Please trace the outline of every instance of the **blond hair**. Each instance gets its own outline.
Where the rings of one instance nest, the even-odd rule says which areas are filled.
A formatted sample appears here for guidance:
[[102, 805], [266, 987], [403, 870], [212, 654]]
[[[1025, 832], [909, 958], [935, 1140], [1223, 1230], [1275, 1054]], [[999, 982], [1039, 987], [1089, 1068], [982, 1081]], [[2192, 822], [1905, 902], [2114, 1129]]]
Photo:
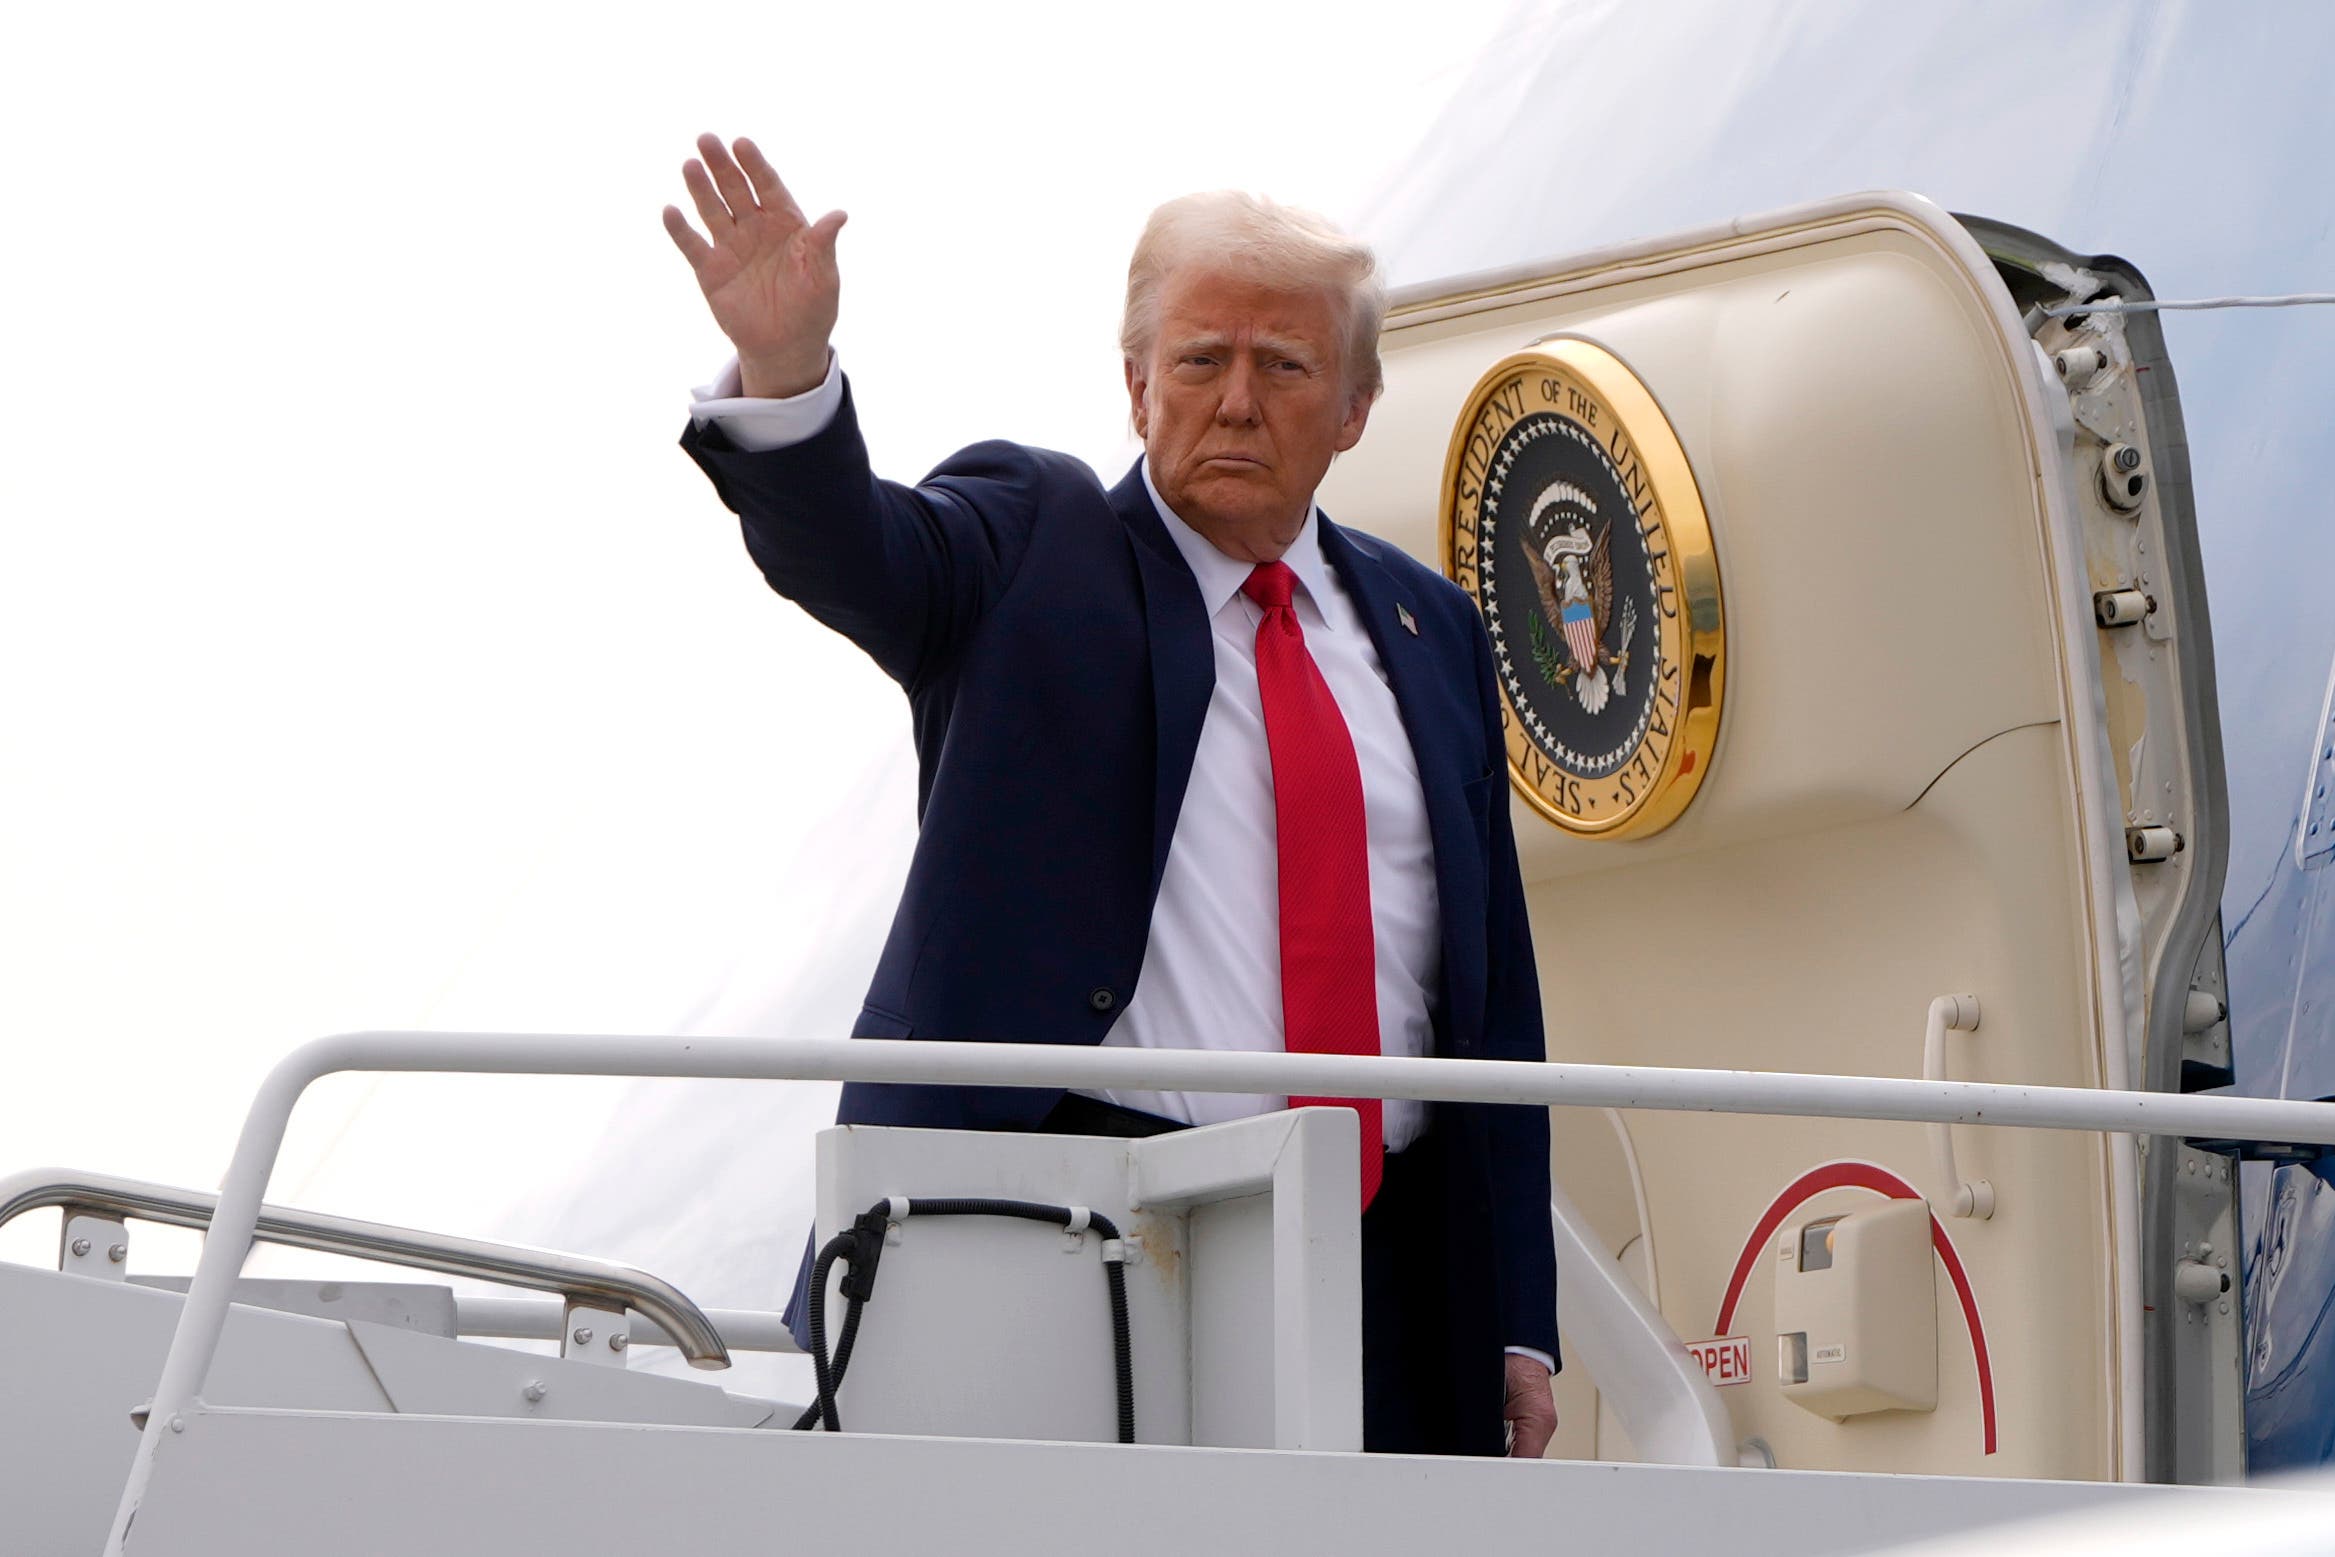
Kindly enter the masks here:
[[1384, 383], [1377, 347], [1386, 304], [1385, 284], [1375, 255], [1367, 245], [1344, 234], [1323, 217], [1241, 191], [1214, 191], [1183, 196], [1160, 205], [1149, 218], [1130, 261], [1120, 344], [1128, 362], [1147, 367], [1159, 328], [1159, 293], [1165, 278], [1177, 269], [1195, 263], [1232, 272], [1272, 287], [1290, 290], [1319, 290], [1333, 295], [1344, 326], [1343, 365], [1349, 390], [1368, 399], [1376, 396]]

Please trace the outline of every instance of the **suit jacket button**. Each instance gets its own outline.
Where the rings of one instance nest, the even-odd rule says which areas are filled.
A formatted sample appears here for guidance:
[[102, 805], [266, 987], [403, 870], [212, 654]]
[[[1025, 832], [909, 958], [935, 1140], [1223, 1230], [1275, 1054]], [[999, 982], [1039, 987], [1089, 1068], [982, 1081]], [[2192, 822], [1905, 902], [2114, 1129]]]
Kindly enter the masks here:
[[1107, 987], [1098, 987], [1091, 992], [1088, 998], [1091, 1009], [1098, 1013], [1106, 1013], [1113, 1009], [1116, 1003], [1116, 997], [1113, 991]]

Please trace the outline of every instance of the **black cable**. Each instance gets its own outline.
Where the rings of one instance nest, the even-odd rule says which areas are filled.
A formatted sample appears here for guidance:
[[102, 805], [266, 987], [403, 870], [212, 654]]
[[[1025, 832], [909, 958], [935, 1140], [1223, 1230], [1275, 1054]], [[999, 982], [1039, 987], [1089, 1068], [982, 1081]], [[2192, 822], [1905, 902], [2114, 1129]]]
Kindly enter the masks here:
[[[808, 1325], [818, 1397], [793, 1424], [798, 1431], [821, 1425], [829, 1432], [841, 1431], [835, 1398], [847, 1370], [864, 1304], [872, 1298], [875, 1272], [895, 1205], [901, 1215], [995, 1216], [1046, 1223], [1074, 1232], [1083, 1230], [1078, 1213], [1069, 1207], [994, 1198], [954, 1197], [880, 1201], [820, 1249], [810, 1278]], [[1122, 1235], [1109, 1217], [1088, 1211], [1084, 1224], [1105, 1239], [1104, 1269], [1112, 1320], [1118, 1442], [1134, 1443], [1131, 1337], [1124, 1278], [1124, 1258], [1110, 1249]], [[849, 1304], [833, 1362], [828, 1357], [824, 1322], [826, 1280], [837, 1258], [848, 1266], [840, 1289]]]
[[[813, 1266], [807, 1317], [818, 1396], [795, 1425], [799, 1431], [817, 1422], [830, 1432], [840, 1432], [836, 1399], [856, 1338], [863, 1304], [873, 1296], [873, 1284], [889, 1223], [889, 1200], [860, 1215], [848, 1230], [839, 1233], [822, 1248]], [[827, 1275], [839, 1257], [848, 1267], [839, 1289], [849, 1303], [839, 1346], [832, 1364], [828, 1360], [824, 1320]]]
[[848, 1305], [844, 1325], [837, 1344], [832, 1366], [832, 1385], [839, 1390], [848, 1367], [855, 1343], [864, 1303], [853, 1302]]
[[[1114, 1358], [1118, 1422], [1118, 1442], [1126, 1444], [1135, 1443], [1131, 1348], [1123, 1261], [1107, 1261], [1104, 1266], [1112, 1314]], [[1105, 1236], [1116, 1237], [1115, 1231]]]
[[[832, 1376], [826, 1347], [824, 1315], [827, 1280], [835, 1259], [852, 1251], [854, 1234], [847, 1232], [836, 1235], [820, 1250], [814, 1264], [808, 1294], [808, 1330], [815, 1377], [816, 1399], [794, 1426], [800, 1431], [818, 1421], [830, 1432], [840, 1431], [834, 1396], [838, 1381]], [[853, 1302], [846, 1321], [846, 1335], [855, 1334], [859, 1305]]]
[[[1072, 1209], [1066, 1206], [1002, 1199], [956, 1197], [952, 1198], [917, 1198], [907, 1202], [912, 1215], [987, 1215], [1016, 1218], [1069, 1227], [1073, 1220]], [[1090, 1224], [1100, 1228], [1108, 1226], [1108, 1218], [1092, 1214]], [[1104, 1236], [1117, 1237], [1115, 1227]]]
[[[819, 1425], [833, 1423], [836, 1415], [835, 1394], [839, 1390], [850, 1361], [864, 1304], [855, 1301], [848, 1304], [845, 1319], [829, 1372], [820, 1386], [818, 1395], [793, 1424], [793, 1430], [807, 1430]], [[815, 1316], [812, 1323], [812, 1352], [815, 1371], [825, 1363], [823, 1326]], [[839, 1431], [838, 1426], [828, 1424], [827, 1431]], [[813, 1308], [824, 1307], [821, 1301], [813, 1304]]]

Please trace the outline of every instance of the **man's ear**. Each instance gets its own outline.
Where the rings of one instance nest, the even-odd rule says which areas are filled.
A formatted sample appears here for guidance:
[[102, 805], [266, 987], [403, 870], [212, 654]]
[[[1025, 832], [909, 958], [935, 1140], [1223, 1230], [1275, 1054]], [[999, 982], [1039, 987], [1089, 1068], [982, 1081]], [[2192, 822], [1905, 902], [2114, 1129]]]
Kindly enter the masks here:
[[1130, 414], [1131, 424], [1139, 440], [1146, 440], [1148, 436], [1147, 390], [1149, 382], [1144, 371], [1133, 358], [1126, 358], [1123, 363], [1125, 379], [1130, 399]]
[[1369, 414], [1375, 402], [1376, 393], [1368, 394], [1356, 394], [1350, 397], [1345, 418], [1341, 424], [1335, 446], [1336, 452], [1346, 452], [1358, 443], [1365, 429]]

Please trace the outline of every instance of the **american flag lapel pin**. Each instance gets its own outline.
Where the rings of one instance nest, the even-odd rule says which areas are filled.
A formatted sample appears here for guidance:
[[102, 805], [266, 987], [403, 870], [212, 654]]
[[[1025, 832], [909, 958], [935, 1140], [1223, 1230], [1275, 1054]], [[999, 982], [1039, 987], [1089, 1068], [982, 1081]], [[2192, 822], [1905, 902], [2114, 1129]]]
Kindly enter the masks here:
[[1412, 635], [1417, 636], [1419, 632], [1417, 622], [1411, 611], [1404, 605], [1397, 603], [1396, 608], [1396, 615], [1402, 627]]

